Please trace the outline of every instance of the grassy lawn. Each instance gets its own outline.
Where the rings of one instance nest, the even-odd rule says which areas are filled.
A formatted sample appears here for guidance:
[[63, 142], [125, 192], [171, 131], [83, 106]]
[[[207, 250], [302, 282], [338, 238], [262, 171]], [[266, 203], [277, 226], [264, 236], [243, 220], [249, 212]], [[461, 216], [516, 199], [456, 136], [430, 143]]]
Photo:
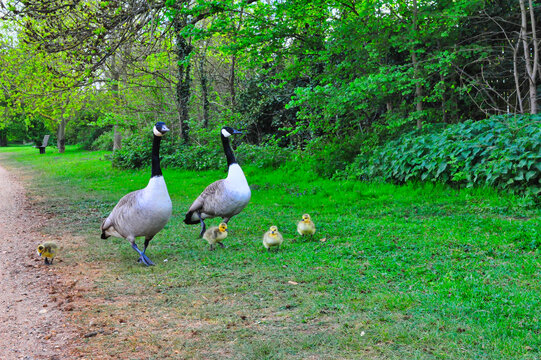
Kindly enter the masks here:
[[[206, 242], [198, 238], [199, 227], [181, 223], [187, 208], [208, 183], [225, 176], [225, 170], [194, 172], [167, 169], [163, 171], [173, 203], [173, 217], [165, 229], [154, 238], [146, 254], [158, 265], [148, 268], [136, 263], [138, 256], [125, 239], [100, 240], [99, 225], [125, 193], [146, 186], [151, 172], [113, 170], [105, 152], [86, 152], [70, 146], [64, 155], [49, 147], [44, 155], [29, 147], [0, 148], [0, 164], [26, 173], [31, 200], [57, 219], [42, 231], [60, 236], [69, 233], [84, 239], [84, 247], [72, 247], [65, 243], [64, 263], [84, 263], [92, 267], [93, 289], [84, 294], [85, 305], [74, 313], [80, 329], [102, 329], [97, 336], [83, 340], [80, 350], [87, 358], [152, 359], [361, 359], [539, 359], [541, 355], [541, 210], [522, 206], [523, 199], [486, 190], [457, 190], [439, 185], [395, 185], [323, 180], [310, 174], [287, 170], [266, 170], [243, 166], [252, 190], [252, 200], [245, 210], [229, 222], [227, 248], [210, 251]], [[267, 253], [261, 244], [262, 234], [272, 225], [277, 225], [286, 239], [280, 251]], [[311, 215], [318, 228], [314, 239], [302, 239], [296, 232], [296, 224], [304, 212]], [[217, 225], [221, 219], [212, 219], [206, 226]]]

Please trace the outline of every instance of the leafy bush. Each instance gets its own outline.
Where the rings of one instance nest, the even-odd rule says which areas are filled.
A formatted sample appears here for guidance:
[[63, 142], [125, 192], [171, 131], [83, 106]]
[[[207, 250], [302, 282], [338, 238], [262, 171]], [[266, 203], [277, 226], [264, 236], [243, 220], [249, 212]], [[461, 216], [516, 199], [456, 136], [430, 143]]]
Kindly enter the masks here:
[[[218, 169], [226, 167], [226, 161], [221, 142], [219, 140], [203, 145], [189, 145], [176, 143], [164, 138], [161, 144], [160, 154], [162, 167], [169, 167], [196, 170]], [[114, 153], [113, 160], [114, 167], [134, 169], [150, 165], [152, 145], [148, 134], [136, 134], [123, 139], [122, 148]], [[273, 145], [259, 146], [246, 144], [242, 144], [234, 151], [239, 163], [253, 165], [261, 168], [278, 167], [289, 159], [290, 150]]]
[[275, 144], [270, 144], [262, 146], [242, 143], [236, 148], [236, 157], [240, 164], [249, 164], [261, 168], [278, 168], [289, 160], [291, 159], [292, 150], [289, 148], [282, 148]]
[[92, 149], [92, 145], [95, 140], [105, 132], [111, 130], [110, 126], [103, 127], [92, 125], [100, 115], [99, 110], [88, 110], [80, 113], [73, 119], [68, 124], [65, 135], [67, 144], [79, 144], [85, 149]]
[[91, 150], [109, 150], [109, 151], [113, 149], [114, 141], [114, 133], [113, 131], [109, 131], [102, 134], [96, 139], [92, 142], [91, 147], [90, 145]]
[[416, 131], [388, 143], [378, 148], [370, 156], [360, 155], [348, 170], [350, 174], [363, 179], [380, 179], [402, 183], [408, 181], [439, 181], [468, 187], [489, 185], [499, 189], [509, 189], [516, 192], [537, 195], [541, 192], [541, 115], [530, 116], [497, 116], [481, 121], [469, 121], [449, 126], [440, 131], [434, 130], [423, 133]]
[[129, 169], [136, 169], [150, 164], [152, 144], [152, 141], [149, 141], [149, 134], [133, 134], [133, 135], [123, 138], [122, 143], [122, 148], [116, 151], [113, 156], [112, 165], [115, 167]]
[[377, 140], [377, 135], [373, 133], [364, 135], [360, 134], [342, 139], [317, 138], [312, 141], [302, 153], [300, 160], [308, 163], [310, 169], [320, 176], [331, 178], [344, 172], [360, 152], [362, 153], [374, 147]]
[[[162, 166], [194, 170], [200, 170], [217, 169], [226, 166], [226, 160], [221, 146], [208, 144], [204, 145], [192, 145], [169, 143], [162, 142], [163, 146], [161, 151]], [[150, 156], [147, 163], [148, 165], [150, 162]]]

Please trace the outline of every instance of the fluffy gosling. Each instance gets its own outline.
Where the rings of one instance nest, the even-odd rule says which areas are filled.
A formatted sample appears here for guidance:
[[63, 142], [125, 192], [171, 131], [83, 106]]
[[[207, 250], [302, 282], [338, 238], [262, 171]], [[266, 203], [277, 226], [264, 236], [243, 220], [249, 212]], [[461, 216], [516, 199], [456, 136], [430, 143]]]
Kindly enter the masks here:
[[263, 244], [265, 248], [266, 248], [268, 252], [272, 247], [276, 247], [277, 249], [278, 250], [283, 241], [283, 237], [276, 226], [271, 226], [269, 230], [264, 234], [263, 239]]
[[302, 219], [297, 225], [297, 231], [301, 236], [308, 235], [312, 236], [315, 234], [316, 230], [315, 225], [311, 218], [309, 214], [304, 214], [302, 215]]
[[227, 225], [225, 222], [221, 222], [218, 227], [215, 226], [210, 228], [204, 232], [203, 237], [210, 245], [210, 251], [214, 251], [214, 245], [217, 244], [223, 248], [225, 247], [222, 242], [227, 236]]
[[[52, 242], [45, 242], [45, 243], [38, 245], [37, 250], [39, 255], [45, 259], [44, 262], [48, 265], [52, 264], [57, 252], [58, 247], [56, 243]], [[50, 261], [49, 263], [49, 259], [50, 257]]]

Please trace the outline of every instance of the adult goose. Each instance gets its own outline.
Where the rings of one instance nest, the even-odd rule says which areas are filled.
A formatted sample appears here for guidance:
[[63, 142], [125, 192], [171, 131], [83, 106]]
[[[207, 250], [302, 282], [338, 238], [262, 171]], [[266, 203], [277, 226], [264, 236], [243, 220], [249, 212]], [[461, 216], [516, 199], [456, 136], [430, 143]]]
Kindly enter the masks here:
[[207, 186], [190, 207], [183, 221], [187, 224], [201, 224], [200, 238], [205, 233], [206, 227], [204, 220], [209, 218], [222, 217], [225, 224], [234, 216], [240, 213], [248, 203], [251, 197], [251, 191], [244, 174], [240, 166], [237, 162], [230, 144], [229, 137], [234, 134], [238, 134], [242, 132], [227, 126], [221, 129], [221, 138], [228, 166], [228, 174], [226, 178], [214, 182]]
[[[138, 261], [148, 266], [155, 264], [145, 255], [148, 244], [156, 234], [164, 228], [172, 213], [172, 203], [161, 170], [159, 152], [162, 136], [169, 131], [164, 122], [157, 122], [153, 129], [154, 136], [152, 150], [152, 158], [151, 177], [147, 186], [143, 189], [134, 191], [121, 198], [110, 214], [101, 225], [101, 238], [105, 239], [112, 236], [128, 239], [133, 249], [138, 252], [140, 256]], [[135, 238], [145, 236], [144, 248], [141, 252], [135, 242]]]

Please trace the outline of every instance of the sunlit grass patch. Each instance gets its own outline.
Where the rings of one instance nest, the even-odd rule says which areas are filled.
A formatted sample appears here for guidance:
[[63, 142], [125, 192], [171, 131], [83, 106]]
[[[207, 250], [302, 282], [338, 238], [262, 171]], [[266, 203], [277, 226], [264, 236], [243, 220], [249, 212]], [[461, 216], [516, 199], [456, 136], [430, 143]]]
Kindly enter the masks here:
[[[541, 353], [540, 328], [540, 210], [523, 205], [520, 197], [502, 194], [489, 189], [458, 190], [436, 184], [401, 185], [321, 180], [312, 174], [298, 173], [292, 166], [269, 171], [243, 166], [252, 189], [252, 200], [246, 209], [230, 221], [225, 249], [208, 250], [208, 243], [198, 238], [199, 226], [187, 226], [181, 221], [189, 205], [208, 183], [225, 176], [225, 169], [199, 172], [168, 169], [163, 171], [173, 203], [173, 218], [151, 242], [147, 254], [158, 265], [147, 269], [136, 262], [138, 257], [125, 239], [99, 239], [99, 225], [123, 194], [146, 186], [151, 170], [123, 171], [112, 168], [104, 153], [71, 149], [65, 154], [48, 153], [41, 157], [31, 149], [17, 148], [17, 152], [2, 155], [2, 161], [41, 180], [28, 182], [30, 198], [54, 219], [44, 231], [51, 233], [71, 232], [86, 237], [87, 248], [77, 247], [84, 261], [104, 267], [95, 281], [96, 291], [87, 294], [90, 303], [87, 315], [106, 321], [107, 331], [87, 341], [86, 352], [97, 346], [114, 356], [159, 358], [242, 359], [345, 359], [360, 358], [537, 359]], [[270, 225], [277, 225], [286, 240], [279, 252], [266, 252], [260, 240]], [[303, 213], [310, 213], [318, 230], [313, 238], [300, 237], [295, 228]], [[114, 353], [114, 345], [122, 344], [122, 352]], [[221, 219], [212, 219], [206, 225], [216, 225]]]

